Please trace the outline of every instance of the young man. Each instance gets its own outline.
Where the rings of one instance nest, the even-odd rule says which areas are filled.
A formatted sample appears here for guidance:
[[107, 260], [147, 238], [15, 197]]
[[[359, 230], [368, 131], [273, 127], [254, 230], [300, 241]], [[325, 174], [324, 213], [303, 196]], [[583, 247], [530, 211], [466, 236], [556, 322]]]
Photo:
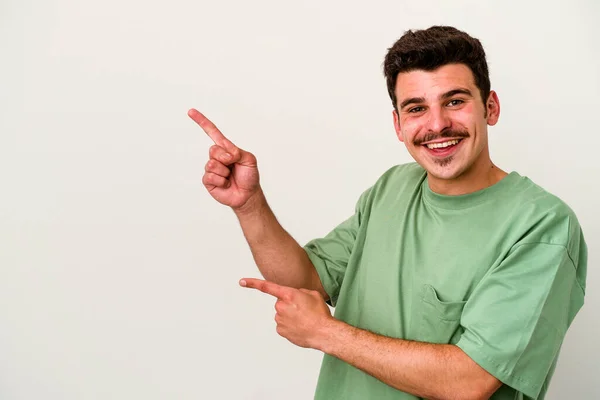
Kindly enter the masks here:
[[[277, 332], [298, 346], [314, 348], [325, 353], [316, 393], [316, 399], [507, 399], [541, 399], [545, 396], [566, 331], [583, 304], [586, 276], [587, 248], [575, 214], [562, 201], [515, 172], [506, 173], [490, 161], [487, 127], [497, 123], [501, 107], [496, 93], [491, 91], [485, 54], [479, 41], [452, 27], [432, 27], [426, 30], [408, 31], [390, 48], [385, 60], [385, 74], [392, 103], [395, 131], [417, 163], [393, 166], [359, 198], [355, 213], [323, 238], [315, 239], [302, 248], [278, 223], [261, 190], [255, 156], [229, 142], [208, 119], [194, 109], [188, 113], [214, 141], [203, 182], [213, 198], [234, 209], [260, 271], [266, 280], [244, 279], [239, 284], [276, 296]], [[325, 301], [337, 308], [332, 317]]]

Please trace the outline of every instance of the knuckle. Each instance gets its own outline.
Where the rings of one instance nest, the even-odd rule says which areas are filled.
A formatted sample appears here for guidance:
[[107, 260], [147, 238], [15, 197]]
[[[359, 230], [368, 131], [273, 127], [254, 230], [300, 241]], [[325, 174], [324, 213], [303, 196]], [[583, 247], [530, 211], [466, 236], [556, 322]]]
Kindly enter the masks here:
[[218, 156], [224, 152], [222, 148], [221, 147], [217, 145], [212, 145], [209, 150], [209, 154], [211, 158], [218, 158]]
[[241, 153], [238, 147], [233, 147], [229, 153], [231, 154], [233, 158], [237, 160], [238, 159], [241, 157]]
[[206, 186], [206, 184], [216, 186], [220, 186], [223, 184], [224, 178], [221, 177], [211, 172], [208, 172], [204, 175], [203, 182]]
[[206, 179], [207, 183], [215, 185], [213, 184], [217, 183], [215, 182], [215, 178], [214, 174], [210, 173], [207, 173], [206, 175]]

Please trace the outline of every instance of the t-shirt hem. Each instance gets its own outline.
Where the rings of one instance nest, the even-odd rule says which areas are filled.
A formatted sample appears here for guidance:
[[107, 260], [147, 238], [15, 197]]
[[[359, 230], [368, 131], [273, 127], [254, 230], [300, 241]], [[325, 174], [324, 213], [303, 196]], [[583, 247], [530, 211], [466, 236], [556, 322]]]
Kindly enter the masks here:
[[469, 345], [468, 343], [461, 343], [460, 341], [455, 345], [460, 348], [474, 361], [480, 366], [503, 383], [521, 392], [532, 399], [536, 399], [539, 394], [541, 387], [531, 383], [530, 381], [515, 374], [503, 368], [500, 363], [486, 355], [478, 349]]
[[329, 297], [328, 303], [334, 307], [337, 302], [337, 295], [333, 296], [332, 293], [338, 293], [339, 287], [334, 280], [328, 277], [328, 271], [324, 261], [310, 250], [305, 247], [304, 249], [309, 258], [314, 266], [325, 291]]

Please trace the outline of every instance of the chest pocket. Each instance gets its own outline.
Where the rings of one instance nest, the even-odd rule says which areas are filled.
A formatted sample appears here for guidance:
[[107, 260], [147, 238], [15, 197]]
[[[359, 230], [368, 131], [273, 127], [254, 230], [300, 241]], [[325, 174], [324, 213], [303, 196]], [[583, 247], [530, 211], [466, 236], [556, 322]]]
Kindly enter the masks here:
[[421, 296], [421, 300], [417, 308], [418, 310], [417, 330], [415, 340], [425, 342], [440, 344], [456, 344], [465, 330], [460, 326], [460, 320], [466, 301], [450, 302], [440, 300], [433, 286], [426, 284], [423, 288]]

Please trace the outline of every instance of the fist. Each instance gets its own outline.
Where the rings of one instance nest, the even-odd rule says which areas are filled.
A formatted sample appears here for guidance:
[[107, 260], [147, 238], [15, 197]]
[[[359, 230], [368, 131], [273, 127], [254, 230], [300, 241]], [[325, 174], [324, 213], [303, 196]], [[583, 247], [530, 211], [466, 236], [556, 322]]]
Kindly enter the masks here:
[[235, 209], [240, 208], [247, 204], [250, 199], [259, 194], [260, 190], [258, 169], [256, 157], [252, 154], [239, 148], [226, 138], [212, 122], [197, 110], [192, 109], [188, 111], [188, 116], [196, 122], [212, 140], [215, 144], [209, 148], [209, 158], [205, 166], [205, 171], [202, 181], [207, 190], [215, 200], [222, 204], [229, 206]]

